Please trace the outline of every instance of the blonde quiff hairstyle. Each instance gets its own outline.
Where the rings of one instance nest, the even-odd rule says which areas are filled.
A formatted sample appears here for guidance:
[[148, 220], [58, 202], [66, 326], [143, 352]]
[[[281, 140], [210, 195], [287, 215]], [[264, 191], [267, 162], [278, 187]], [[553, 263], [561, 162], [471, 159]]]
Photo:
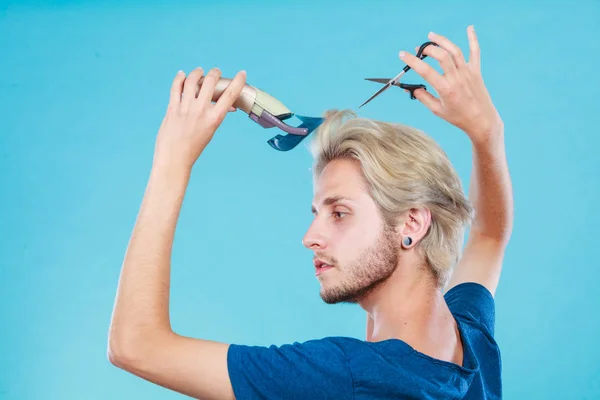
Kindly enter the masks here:
[[416, 246], [436, 278], [439, 287], [444, 287], [448, 282], [451, 272], [461, 255], [465, 230], [472, 220], [474, 211], [463, 191], [459, 177], [445, 153], [434, 140], [421, 131], [411, 127], [356, 117], [354, 112], [347, 110], [340, 111], [332, 110], [325, 114], [325, 121], [314, 134], [310, 149], [314, 159], [313, 176], [317, 178], [329, 162], [338, 159], [349, 159], [358, 161], [372, 197], [378, 206], [385, 222], [391, 227], [399, 215], [413, 208], [428, 208], [431, 214], [431, 223], [427, 233]]

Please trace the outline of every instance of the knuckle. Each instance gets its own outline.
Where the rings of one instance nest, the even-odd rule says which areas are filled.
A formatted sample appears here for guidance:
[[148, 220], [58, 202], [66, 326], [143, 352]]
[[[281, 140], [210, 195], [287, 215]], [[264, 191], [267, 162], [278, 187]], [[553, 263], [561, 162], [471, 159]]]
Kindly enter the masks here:
[[202, 86], [208, 84], [210, 87], [210, 84], [215, 82], [215, 80], [213, 76], [209, 74], [208, 74], [204, 76], [202, 81], [201, 84]]
[[456, 87], [452, 85], [447, 88], [445, 93], [446, 97], [452, 99], [456, 99], [458, 94], [458, 91]]
[[194, 80], [197, 79], [202, 72], [200, 69], [195, 69], [188, 75], [188, 79], [190, 80]]
[[236, 99], [236, 95], [234, 91], [232, 90], [230, 90], [225, 93], [226, 99], [228, 103], [232, 102]]
[[449, 94], [450, 90], [451, 90], [450, 86], [446, 80], [443, 80], [439, 85], [439, 86], [437, 89], [439, 92], [445, 95]]
[[408, 64], [413, 70], [419, 74], [425, 74], [427, 70], [427, 66], [425, 64], [421, 63], [410, 63], [412, 64]]
[[205, 106], [201, 106], [198, 102], [197, 105], [194, 109], [193, 111], [196, 118], [206, 119], [210, 119], [211, 110], [207, 109], [207, 107]]
[[190, 108], [188, 104], [184, 103], [182, 103], [182, 105], [176, 110], [179, 115], [184, 115], [188, 114]]
[[180, 107], [172, 103], [168, 104], [166, 112], [167, 116], [169, 116], [176, 115]]
[[221, 74], [221, 71], [217, 68], [212, 68], [207, 75], [214, 79], [218, 78]]
[[214, 69], [211, 69], [208, 73], [204, 78], [205, 83], [207, 81], [214, 85], [218, 81], [220, 77], [220, 73]]
[[197, 107], [196, 104], [191, 105], [193, 106], [187, 108], [186, 110], [186, 114], [196, 117], [200, 116], [202, 112], [201, 108]]
[[206, 124], [212, 128], [214, 128], [219, 125], [219, 117], [218, 113], [214, 112], [210, 112], [206, 117]]

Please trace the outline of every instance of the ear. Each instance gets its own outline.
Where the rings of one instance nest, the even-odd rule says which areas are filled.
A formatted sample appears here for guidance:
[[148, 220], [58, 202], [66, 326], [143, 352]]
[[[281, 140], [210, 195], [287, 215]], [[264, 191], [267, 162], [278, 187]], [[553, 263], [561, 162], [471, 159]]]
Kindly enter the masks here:
[[431, 223], [431, 214], [429, 209], [425, 208], [414, 208], [405, 213], [404, 213], [398, 222], [397, 229], [403, 249], [409, 249], [415, 246], [427, 233]]

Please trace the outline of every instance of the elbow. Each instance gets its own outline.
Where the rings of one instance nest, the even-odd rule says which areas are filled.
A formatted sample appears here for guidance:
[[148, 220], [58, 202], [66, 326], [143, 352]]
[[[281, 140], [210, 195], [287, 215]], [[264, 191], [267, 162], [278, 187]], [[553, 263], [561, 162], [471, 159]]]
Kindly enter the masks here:
[[108, 341], [107, 354], [108, 359], [112, 365], [122, 369], [129, 370], [142, 361], [142, 357], [144, 353], [144, 347], [148, 340], [147, 335], [141, 333], [139, 330], [126, 327], [113, 323], [110, 328]]
[[116, 367], [135, 374], [139, 374], [145, 371], [149, 368], [149, 364], [152, 360], [155, 349], [160, 348], [164, 342], [166, 337], [164, 333], [154, 333], [150, 334], [137, 332], [124, 334], [120, 332], [111, 331], [108, 342], [107, 355], [109, 362]]
[[139, 351], [132, 345], [131, 341], [124, 340], [119, 338], [116, 338], [114, 334], [110, 335], [108, 343], [107, 354], [108, 359], [111, 364], [121, 369], [128, 370], [139, 361]]
[[115, 351], [114, 347], [110, 346], [108, 346], [107, 352], [107, 356], [109, 361], [112, 365], [117, 367], [123, 369], [125, 365], [124, 360], [123, 354], [116, 351]]
[[143, 377], [147, 376], [148, 372], [152, 370], [151, 355], [148, 348], [144, 342], [137, 342], [134, 346], [116, 342], [110, 342], [107, 351], [107, 356], [110, 363], [114, 366], [122, 370], [137, 376]]

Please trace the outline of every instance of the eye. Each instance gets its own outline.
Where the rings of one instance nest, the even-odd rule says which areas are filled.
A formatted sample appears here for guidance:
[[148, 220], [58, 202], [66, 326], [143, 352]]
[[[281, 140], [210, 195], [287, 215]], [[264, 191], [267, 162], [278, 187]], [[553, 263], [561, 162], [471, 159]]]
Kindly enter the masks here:
[[337, 211], [335, 211], [331, 214], [333, 215], [335, 219], [341, 219], [349, 213]]

